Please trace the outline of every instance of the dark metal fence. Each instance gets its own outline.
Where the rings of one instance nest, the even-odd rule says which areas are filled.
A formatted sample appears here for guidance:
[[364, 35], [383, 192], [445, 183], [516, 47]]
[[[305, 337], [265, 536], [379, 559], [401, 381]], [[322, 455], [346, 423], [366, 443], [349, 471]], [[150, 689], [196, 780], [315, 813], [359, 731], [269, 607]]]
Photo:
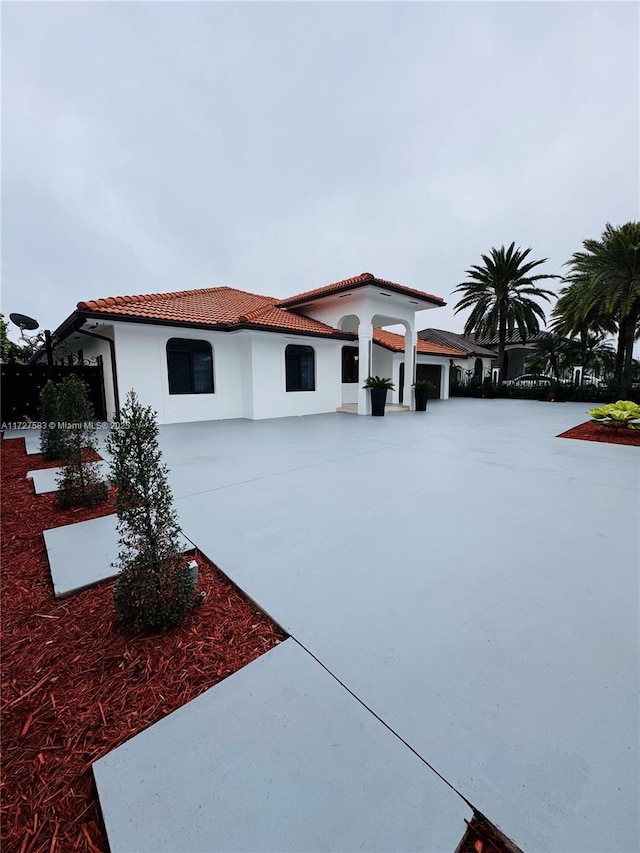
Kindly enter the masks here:
[[50, 378], [56, 385], [69, 375], [76, 375], [87, 383], [89, 390], [88, 396], [94, 408], [96, 420], [106, 420], [106, 407], [104, 387], [103, 366], [99, 356], [96, 364], [59, 364], [51, 366], [40, 364], [27, 365], [15, 363], [0, 364], [0, 416], [3, 423], [40, 421], [40, 392]]

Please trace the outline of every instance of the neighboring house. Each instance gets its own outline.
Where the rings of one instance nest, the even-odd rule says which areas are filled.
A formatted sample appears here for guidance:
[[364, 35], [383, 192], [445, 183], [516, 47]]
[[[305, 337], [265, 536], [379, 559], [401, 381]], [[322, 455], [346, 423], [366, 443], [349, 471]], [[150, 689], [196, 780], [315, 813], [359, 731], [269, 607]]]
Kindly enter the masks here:
[[[535, 348], [535, 344], [546, 336], [548, 332], [543, 331], [529, 337], [524, 341], [518, 332], [514, 331], [507, 339], [505, 347], [505, 361], [503, 381], [515, 379], [526, 372], [526, 359], [531, 355], [531, 351]], [[496, 355], [492, 367], [497, 370], [498, 366], [497, 355], [498, 343], [497, 336], [489, 338], [476, 338], [477, 345], [495, 350]]]
[[460, 384], [466, 385], [473, 379], [481, 381], [485, 378], [491, 377], [493, 364], [497, 358], [497, 351], [485, 346], [481, 346], [475, 338], [443, 330], [429, 328], [418, 332], [418, 341], [454, 348], [462, 352], [462, 356], [451, 358], [451, 381]]
[[[78, 358], [102, 357], [108, 418], [116, 417], [127, 390], [135, 388], [143, 402], [157, 410], [160, 424], [226, 418], [257, 419], [329, 412], [355, 402], [359, 414], [370, 414], [370, 395], [361, 385], [368, 375], [390, 376], [396, 384], [391, 401], [415, 407], [411, 387], [416, 375], [436, 381], [442, 398], [448, 397], [450, 357], [463, 355], [453, 347], [416, 341], [415, 312], [444, 306], [442, 298], [365, 273], [281, 300], [226, 287], [156, 294], [107, 298], [78, 303], [77, 309], [54, 331], [55, 340]], [[384, 331], [382, 327], [400, 324], [407, 330], [403, 336]]]

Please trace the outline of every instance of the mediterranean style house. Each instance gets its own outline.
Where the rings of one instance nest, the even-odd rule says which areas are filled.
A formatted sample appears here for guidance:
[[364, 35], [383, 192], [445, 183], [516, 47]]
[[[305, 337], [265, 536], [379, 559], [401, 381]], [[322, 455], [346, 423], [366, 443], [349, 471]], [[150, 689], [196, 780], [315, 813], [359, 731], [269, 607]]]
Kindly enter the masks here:
[[[469, 356], [459, 347], [417, 339], [415, 312], [444, 306], [442, 298], [368, 274], [363, 274], [280, 300], [228, 287], [219, 287], [158, 294], [112, 297], [78, 303], [76, 309], [52, 334], [78, 360], [98, 357], [103, 367], [107, 418], [117, 418], [125, 394], [134, 387], [143, 403], [157, 410], [159, 424], [229, 418], [260, 419], [340, 411], [370, 414], [369, 392], [362, 387], [367, 375], [389, 376], [395, 384], [390, 403], [414, 409], [413, 383], [418, 379], [431, 380], [438, 390], [434, 395], [446, 400], [449, 393], [449, 373], [452, 359], [467, 361]], [[391, 325], [403, 326], [404, 336], [384, 329]]]
[[465, 355], [451, 359], [450, 377], [457, 384], [468, 384], [472, 378], [480, 381], [492, 376], [492, 369], [497, 369], [497, 351], [481, 345], [475, 338], [443, 330], [428, 328], [418, 332], [419, 341], [447, 346], [460, 350]]

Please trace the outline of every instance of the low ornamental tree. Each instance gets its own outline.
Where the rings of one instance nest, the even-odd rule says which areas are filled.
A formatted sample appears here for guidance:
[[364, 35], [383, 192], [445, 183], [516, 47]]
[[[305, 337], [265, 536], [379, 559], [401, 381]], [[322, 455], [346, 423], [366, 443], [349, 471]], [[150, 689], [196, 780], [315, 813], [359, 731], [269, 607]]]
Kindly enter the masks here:
[[117, 615], [122, 625], [138, 633], [172, 628], [182, 621], [194, 602], [194, 580], [186, 558], [181, 554], [179, 542], [180, 531], [168, 481], [168, 472], [159, 447], [156, 414], [151, 407], [143, 407], [133, 389], [128, 395], [117, 426], [108, 436], [107, 445], [111, 458], [111, 479], [117, 489], [116, 506], [118, 517], [119, 550], [117, 567], [119, 571], [115, 589], [114, 602]]
[[65, 378], [59, 386], [58, 393], [58, 412], [59, 436], [63, 466], [58, 479], [57, 504], [62, 507], [83, 505], [90, 506], [103, 502], [108, 496], [108, 486], [100, 477], [100, 472], [96, 462], [97, 446], [93, 407], [88, 397], [88, 385], [77, 376], [72, 375]]
[[42, 424], [40, 435], [40, 447], [42, 455], [48, 459], [57, 459], [61, 457], [63, 452], [62, 443], [62, 432], [58, 427], [59, 416], [58, 405], [58, 387], [49, 379], [40, 392], [40, 419]]

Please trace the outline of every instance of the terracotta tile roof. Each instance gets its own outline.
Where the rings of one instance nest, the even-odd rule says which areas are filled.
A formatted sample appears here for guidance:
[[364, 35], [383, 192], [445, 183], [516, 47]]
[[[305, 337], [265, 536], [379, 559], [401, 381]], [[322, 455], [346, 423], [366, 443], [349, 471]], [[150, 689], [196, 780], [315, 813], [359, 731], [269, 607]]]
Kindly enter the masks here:
[[106, 314], [125, 319], [157, 320], [166, 323], [191, 324], [226, 329], [247, 326], [254, 326], [274, 330], [297, 331], [313, 335], [352, 337], [349, 333], [342, 332], [316, 320], [286, 311], [276, 307], [276, 299], [228, 287], [217, 287], [205, 289], [145, 295], [114, 297], [77, 303], [77, 311], [95, 314]]
[[348, 338], [354, 337], [352, 333], [344, 332], [314, 319], [280, 309], [274, 305], [270, 305], [245, 315], [239, 316], [237, 324], [241, 326], [261, 326], [274, 330], [297, 331], [322, 335], [330, 335]]
[[277, 302], [278, 307], [288, 307], [306, 302], [312, 299], [369, 285], [384, 287], [404, 295], [416, 297], [422, 301], [426, 301], [440, 305], [445, 305], [444, 300], [437, 296], [386, 280], [378, 278], [366, 271], [357, 276], [343, 280], [318, 288], [301, 293]]
[[236, 322], [240, 316], [274, 304], [273, 298], [249, 293], [229, 287], [212, 288], [155, 294], [113, 297], [78, 303], [78, 311], [105, 313], [114, 315], [156, 319], [167, 321], [189, 322], [214, 325]]
[[496, 352], [479, 345], [475, 338], [442, 330], [429, 328], [422, 330], [417, 333], [420, 340], [443, 346], [452, 346], [461, 350], [467, 355], [474, 355], [479, 357], [496, 358]]
[[[405, 343], [404, 336], [391, 332], [377, 328], [373, 330], [373, 338], [374, 342], [388, 349], [398, 352], [404, 352]], [[417, 347], [418, 354], [440, 355], [451, 357], [466, 357], [466, 353], [458, 349], [423, 341], [418, 338]]]

